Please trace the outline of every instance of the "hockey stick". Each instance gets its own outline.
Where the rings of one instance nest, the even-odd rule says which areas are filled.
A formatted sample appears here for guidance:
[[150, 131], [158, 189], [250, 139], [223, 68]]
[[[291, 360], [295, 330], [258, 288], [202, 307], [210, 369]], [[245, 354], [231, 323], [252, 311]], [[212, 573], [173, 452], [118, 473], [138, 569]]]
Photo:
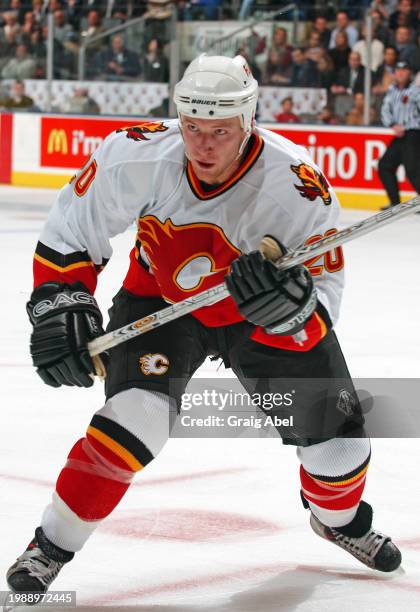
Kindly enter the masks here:
[[[264, 255], [273, 261], [279, 269], [286, 269], [302, 263], [317, 255], [321, 255], [332, 249], [358, 237], [362, 236], [398, 219], [402, 218], [420, 209], [420, 195], [412, 199], [383, 211], [309, 245], [304, 245], [278, 258], [278, 248], [275, 242], [270, 238], [262, 240], [261, 249]], [[105, 334], [88, 343], [89, 352], [92, 357], [97, 356], [102, 352], [187, 314], [201, 307], [211, 305], [225, 298], [230, 295], [224, 283], [197, 294], [111, 332]]]

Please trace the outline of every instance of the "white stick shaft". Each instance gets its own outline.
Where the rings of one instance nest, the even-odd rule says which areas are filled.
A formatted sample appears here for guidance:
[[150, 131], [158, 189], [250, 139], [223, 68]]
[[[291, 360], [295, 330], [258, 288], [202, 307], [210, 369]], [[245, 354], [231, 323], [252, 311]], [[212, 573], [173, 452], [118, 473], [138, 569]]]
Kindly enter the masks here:
[[[119, 344], [187, 314], [201, 307], [213, 304], [225, 298], [230, 295], [224, 283], [197, 294], [180, 302], [176, 303], [136, 321], [104, 335], [88, 343], [89, 352], [92, 357]], [[332, 249], [358, 237], [362, 236], [398, 219], [402, 218], [420, 209], [420, 195], [408, 201], [392, 207], [322, 239], [315, 243], [308, 245], [303, 245], [295, 250], [289, 252], [278, 260], [274, 262], [279, 269], [286, 269], [302, 263], [317, 255], [321, 255]]]

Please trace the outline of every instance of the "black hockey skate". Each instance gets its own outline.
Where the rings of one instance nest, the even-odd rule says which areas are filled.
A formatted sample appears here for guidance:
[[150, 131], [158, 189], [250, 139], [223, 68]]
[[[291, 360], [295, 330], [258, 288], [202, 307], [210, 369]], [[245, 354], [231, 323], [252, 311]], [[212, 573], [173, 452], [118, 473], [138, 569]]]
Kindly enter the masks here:
[[9, 569], [6, 576], [9, 587], [14, 593], [45, 593], [65, 563], [73, 559], [74, 553], [61, 549], [48, 540], [44, 533], [42, 528], [38, 527], [35, 532], [35, 537], [30, 543], [25, 551]]
[[343, 527], [332, 528], [324, 525], [312, 514], [310, 520], [311, 528], [321, 537], [332, 542], [347, 551], [364, 564], [370, 568], [384, 572], [390, 572], [395, 570], [401, 565], [401, 553], [389, 537], [372, 528], [372, 507], [363, 500], [359, 506], [357, 514], [351, 523]]

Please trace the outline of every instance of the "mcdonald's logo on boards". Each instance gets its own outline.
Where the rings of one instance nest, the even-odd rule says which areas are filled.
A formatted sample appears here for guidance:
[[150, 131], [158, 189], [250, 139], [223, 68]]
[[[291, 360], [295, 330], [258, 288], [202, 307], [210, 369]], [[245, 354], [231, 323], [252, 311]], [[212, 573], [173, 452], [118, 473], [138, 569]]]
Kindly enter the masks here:
[[49, 134], [48, 138], [47, 149], [48, 154], [56, 153], [60, 153], [64, 155], [68, 155], [68, 144], [67, 135], [64, 129], [52, 129]]
[[52, 167], [64, 169], [70, 174], [84, 165], [94, 151], [107, 135], [119, 128], [125, 127], [131, 124], [136, 126], [139, 122], [139, 118], [134, 119], [131, 123], [129, 119], [113, 119], [55, 116], [46, 116], [41, 118], [40, 166], [48, 168]]

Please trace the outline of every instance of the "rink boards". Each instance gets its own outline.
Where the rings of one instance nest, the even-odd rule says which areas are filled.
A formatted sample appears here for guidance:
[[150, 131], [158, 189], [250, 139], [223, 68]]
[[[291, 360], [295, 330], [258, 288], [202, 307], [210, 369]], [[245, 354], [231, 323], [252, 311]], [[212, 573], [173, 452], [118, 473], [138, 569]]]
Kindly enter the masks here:
[[[0, 113], [0, 182], [18, 186], [59, 188], [71, 178], [76, 170], [82, 166], [108, 133], [119, 128], [151, 121], [160, 122], [160, 120], [106, 117], [95, 117], [60, 115], [47, 115], [35, 113]], [[377, 174], [377, 163], [392, 138], [392, 131], [384, 128], [277, 124], [260, 124], [307, 148], [315, 161], [335, 188], [344, 207], [376, 210], [387, 201]], [[404, 170], [401, 166], [397, 174], [404, 199], [414, 196], [410, 185], [405, 178]]]

